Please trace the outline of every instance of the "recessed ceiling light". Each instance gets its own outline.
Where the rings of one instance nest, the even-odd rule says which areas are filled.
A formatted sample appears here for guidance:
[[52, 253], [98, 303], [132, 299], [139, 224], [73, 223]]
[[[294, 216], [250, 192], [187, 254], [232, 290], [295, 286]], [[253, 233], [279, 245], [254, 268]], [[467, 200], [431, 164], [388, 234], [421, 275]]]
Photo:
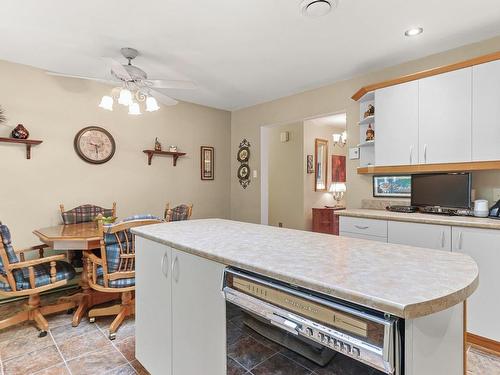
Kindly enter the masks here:
[[422, 27], [415, 27], [417, 28], [412, 28], [405, 31], [405, 36], [410, 37], [416, 36], [422, 34], [424, 30], [423, 29]]
[[316, 18], [314, 17], [319, 17], [324, 16], [337, 6], [337, 0], [303, 0], [300, 6], [302, 14], [306, 16]]

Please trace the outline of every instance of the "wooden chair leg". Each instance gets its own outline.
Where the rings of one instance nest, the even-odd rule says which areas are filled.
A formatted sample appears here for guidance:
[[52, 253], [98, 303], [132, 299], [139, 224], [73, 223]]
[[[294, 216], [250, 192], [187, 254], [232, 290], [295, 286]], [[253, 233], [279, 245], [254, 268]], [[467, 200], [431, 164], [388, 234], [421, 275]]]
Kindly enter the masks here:
[[104, 316], [116, 315], [120, 313], [122, 306], [120, 305], [114, 305], [112, 306], [100, 308], [94, 308], [90, 310], [89, 310], [88, 314], [89, 318], [92, 318]]
[[34, 320], [38, 328], [42, 331], [42, 335], [48, 331], [49, 326], [47, 321], [41, 313], [39, 309], [38, 309], [31, 311], [32, 315], [32, 320]]
[[119, 313], [116, 317], [111, 324], [109, 328], [109, 337], [112, 341], [116, 336], [116, 332], [123, 322], [127, 315], [127, 313], [126, 308], [122, 307], [121, 311]]
[[0, 320], [0, 330], [3, 329], [10, 327], [29, 320], [29, 311], [25, 310], [27, 311], [24, 311], [20, 312], [13, 316], [2, 320]]

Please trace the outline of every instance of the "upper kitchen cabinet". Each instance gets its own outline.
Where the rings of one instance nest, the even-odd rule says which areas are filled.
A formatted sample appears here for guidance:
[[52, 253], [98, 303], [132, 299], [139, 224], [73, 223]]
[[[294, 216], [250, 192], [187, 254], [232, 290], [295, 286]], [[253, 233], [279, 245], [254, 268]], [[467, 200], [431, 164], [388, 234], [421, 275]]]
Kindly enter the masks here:
[[500, 160], [500, 149], [498, 146], [498, 140], [500, 137], [500, 61], [494, 61], [473, 67], [473, 99], [472, 116], [473, 120], [472, 133], [472, 161]]
[[419, 163], [442, 163], [465, 162], [471, 161], [472, 85], [472, 68], [466, 68], [426, 78], [419, 80]]
[[419, 90], [418, 81], [409, 82], [384, 88], [375, 91], [375, 96], [377, 123], [375, 151], [375, 164], [379, 166], [386, 166], [416, 164], [418, 163], [418, 143], [419, 115], [418, 111], [419, 105]]

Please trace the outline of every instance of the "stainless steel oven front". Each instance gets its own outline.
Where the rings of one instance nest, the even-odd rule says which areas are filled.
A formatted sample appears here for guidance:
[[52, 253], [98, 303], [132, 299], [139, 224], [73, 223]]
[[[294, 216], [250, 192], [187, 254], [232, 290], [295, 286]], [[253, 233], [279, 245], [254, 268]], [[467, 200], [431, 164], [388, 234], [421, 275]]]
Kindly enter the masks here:
[[387, 374], [402, 375], [402, 326], [403, 321], [398, 318], [357, 306], [258, 275], [232, 268], [227, 268], [224, 274], [223, 293], [226, 300], [284, 330], [294, 335], [301, 336], [341, 353]]

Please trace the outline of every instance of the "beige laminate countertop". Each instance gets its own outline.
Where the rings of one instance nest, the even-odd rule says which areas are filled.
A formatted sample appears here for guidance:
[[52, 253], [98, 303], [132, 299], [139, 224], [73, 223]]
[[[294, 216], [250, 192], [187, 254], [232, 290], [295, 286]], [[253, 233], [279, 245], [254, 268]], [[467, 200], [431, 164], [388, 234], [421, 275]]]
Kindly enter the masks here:
[[207, 259], [253, 272], [404, 318], [415, 318], [443, 310], [464, 301], [476, 289], [478, 282], [478, 266], [469, 256], [462, 254], [329, 235], [219, 219], [203, 219], [152, 225], [131, 229], [137, 235]]
[[386, 210], [366, 209], [347, 209], [334, 212], [338, 215], [343, 216], [387, 220], [432, 224], [434, 224], [467, 227], [472, 227], [488, 229], [500, 229], [500, 220], [485, 218], [481, 218], [469, 216], [451, 216], [434, 214], [412, 213], [405, 213], [391, 212]]

